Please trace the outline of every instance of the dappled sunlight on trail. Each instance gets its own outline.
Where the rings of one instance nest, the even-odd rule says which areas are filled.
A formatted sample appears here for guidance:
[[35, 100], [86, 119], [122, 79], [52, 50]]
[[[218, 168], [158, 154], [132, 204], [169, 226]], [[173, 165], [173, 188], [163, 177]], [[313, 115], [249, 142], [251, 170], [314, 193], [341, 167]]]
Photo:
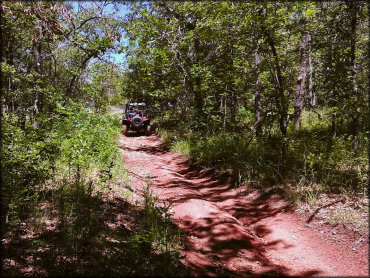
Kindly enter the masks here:
[[129, 172], [134, 173], [130, 186], [139, 191], [144, 189], [143, 178], [150, 186], [152, 191], [158, 198], [160, 203], [170, 204], [174, 212], [173, 217], [175, 222], [183, 231], [184, 248], [181, 253], [186, 256], [184, 262], [194, 275], [220, 276], [225, 275], [232, 277], [268, 275], [275, 276], [324, 276], [367, 275], [367, 252], [361, 253], [361, 258], [345, 249], [340, 249], [334, 244], [324, 240], [319, 232], [311, 229], [293, 213], [292, 204], [282, 199], [279, 187], [261, 192], [254, 190], [245, 191], [240, 188], [233, 188], [230, 177], [218, 175], [215, 171], [207, 170], [177, 154], [171, 153], [156, 135], [134, 137], [122, 137], [120, 141], [123, 156]]

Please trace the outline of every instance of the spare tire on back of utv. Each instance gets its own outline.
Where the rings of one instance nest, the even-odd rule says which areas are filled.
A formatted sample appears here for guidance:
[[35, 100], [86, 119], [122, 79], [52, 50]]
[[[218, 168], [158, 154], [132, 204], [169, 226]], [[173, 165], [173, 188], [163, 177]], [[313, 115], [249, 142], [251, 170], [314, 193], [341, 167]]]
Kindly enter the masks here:
[[136, 128], [140, 128], [140, 127], [143, 123], [143, 118], [137, 115], [131, 120], [131, 124]]

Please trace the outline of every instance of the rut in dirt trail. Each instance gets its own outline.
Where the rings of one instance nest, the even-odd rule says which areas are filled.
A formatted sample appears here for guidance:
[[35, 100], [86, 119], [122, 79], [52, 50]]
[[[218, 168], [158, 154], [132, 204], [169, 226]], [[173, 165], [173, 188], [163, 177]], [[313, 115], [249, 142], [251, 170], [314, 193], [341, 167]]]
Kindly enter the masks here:
[[289, 203], [282, 200], [277, 191], [271, 190], [262, 194], [255, 190], [248, 192], [236, 189], [229, 184], [227, 179], [217, 178], [196, 166], [192, 166], [186, 158], [168, 151], [156, 135], [146, 136], [129, 135], [120, 139], [120, 146], [125, 162], [125, 166], [131, 174], [130, 186], [139, 191], [145, 188], [145, 177], [151, 177], [151, 189], [160, 201], [169, 202], [174, 211], [173, 220], [185, 233], [185, 247], [181, 254], [186, 256], [183, 262], [196, 275], [220, 276], [225, 275], [236, 277], [258, 275], [331, 276], [368, 276], [368, 251], [366, 247], [355, 252], [348, 245], [338, 245], [325, 239], [320, 232], [312, 229], [295, 215]]

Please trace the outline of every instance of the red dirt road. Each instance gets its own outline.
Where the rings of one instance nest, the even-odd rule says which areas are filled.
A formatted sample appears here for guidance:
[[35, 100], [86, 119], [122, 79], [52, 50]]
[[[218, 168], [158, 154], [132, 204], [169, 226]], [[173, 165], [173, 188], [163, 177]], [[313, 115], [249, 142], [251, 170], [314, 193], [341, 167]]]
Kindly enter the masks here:
[[227, 179], [220, 179], [190, 164], [185, 157], [167, 151], [157, 135], [145, 136], [120, 137], [120, 147], [125, 161], [125, 165], [131, 176], [130, 187], [140, 192], [145, 186], [148, 179], [154, 195], [158, 196], [160, 201], [170, 203], [174, 213], [173, 220], [184, 232], [184, 242], [185, 248], [181, 253], [186, 256], [183, 262], [195, 276], [218, 276], [223, 275], [238, 277], [258, 275], [315, 276], [368, 276], [368, 247], [367, 242], [354, 243], [353, 239], [342, 237], [341, 242], [327, 236], [330, 226], [326, 231], [316, 230], [295, 213], [288, 202], [282, 200], [277, 191], [272, 190], [262, 193], [255, 190], [247, 192], [230, 186]]

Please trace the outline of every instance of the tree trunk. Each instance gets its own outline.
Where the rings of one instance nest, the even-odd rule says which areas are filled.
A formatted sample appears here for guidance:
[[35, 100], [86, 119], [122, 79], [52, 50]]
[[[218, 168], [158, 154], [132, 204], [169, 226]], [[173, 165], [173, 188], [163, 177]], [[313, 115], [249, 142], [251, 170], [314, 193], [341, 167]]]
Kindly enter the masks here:
[[309, 34], [308, 44], [309, 44], [308, 56], [309, 68], [309, 110], [311, 113], [316, 105], [316, 94], [313, 90], [313, 70], [312, 45], [311, 41], [312, 41], [311, 35]]
[[302, 41], [300, 53], [300, 67], [299, 74], [297, 80], [296, 91], [294, 101], [294, 120], [293, 122], [296, 128], [300, 128], [301, 126], [301, 115], [303, 107], [304, 94], [305, 86], [306, 75], [308, 60], [307, 50], [309, 38], [309, 34], [305, 32], [302, 38]]
[[66, 89], [66, 94], [69, 96], [73, 95], [72, 94], [74, 84], [79, 76], [80, 76], [81, 72], [85, 69], [88, 62], [91, 58], [95, 56], [93, 53], [90, 53], [82, 62], [77, 72], [78, 73], [73, 74], [73, 75], [69, 83], [67, 88]]
[[264, 34], [271, 49], [272, 54], [274, 58], [275, 73], [277, 84], [277, 102], [276, 104], [278, 109], [279, 115], [279, 123], [280, 131], [282, 136], [281, 147], [281, 160], [284, 165], [287, 158], [287, 150], [288, 146], [287, 141], [288, 112], [288, 104], [285, 92], [279, 59], [276, 50], [275, 43], [272, 36], [268, 30], [262, 24], [262, 29]]
[[233, 36], [233, 32], [231, 24], [228, 24], [227, 29], [229, 35], [228, 37], [228, 41], [225, 55], [226, 59], [225, 63], [225, 67], [224, 69], [227, 77], [226, 82], [226, 89], [228, 92], [229, 97], [230, 95], [230, 110], [229, 108], [230, 114], [230, 122], [233, 130], [235, 130], [236, 117], [237, 97], [235, 93], [235, 89], [234, 87], [233, 80], [234, 76], [231, 74], [235, 71], [233, 71], [234, 63], [234, 45], [235, 39]]
[[332, 137], [333, 139], [336, 138], [337, 132], [336, 117], [336, 112], [333, 112], [331, 116], [331, 127]]
[[256, 136], [258, 137], [262, 134], [261, 115], [261, 109], [260, 111], [261, 101], [260, 97], [261, 91], [260, 71], [259, 63], [260, 65], [260, 58], [258, 52], [259, 51], [256, 51], [254, 57], [256, 59], [254, 59], [256, 67], [256, 74], [257, 72], [256, 80], [255, 99], [254, 108], [256, 124]]
[[351, 16], [351, 33], [350, 37], [351, 41], [350, 42], [351, 46], [350, 50], [351, 62], [350, 66], [351, 68], [351, 77], [352, 85], [353, 99], [354, 101], [352, 111], [353, 111], [352, 118], [352, 124], [353, 146], [353, 150], [356, 154], [359, 146], [359, 140], [358, 136], [359, 130], [359, 114], [357, 110], [358, 104], [358, 90], [357, 79], [356, 56], [356, 35], [357, 19], [358, 7], [359, 9], [358, 3], [352, 1], [348, 1], [347, 5], [350, 10]]
[[227, 95], [223, 96], [224, 102], [223, 117], [223, 128], [224, 132], [226, 128], [226, 123], [227, 107], [227, 103], [226, 99], [227, 100], [226, 96]]
[[[36, 24], [36, 29], [38, 29], [39, 33], [39, 37], [35, 38], [35, 42], [33, 44], [33, 51], [35, 62], [35, 69], [38, 75], [37, 79], [38, 78], [40, 78], [41, 70], [41, 41], [40, 41], [42, 34], [42, 27], [39, 20], [37, 26]], [[34, 99], [34, 121], [33, 126], [38, 129], [41, 125], [37, 122], [37, 118], [40, 112], [40, 97], [39, 92], [37, 87], [36, 89]]]
[[[201, 89], [201, 79], [200, 74], [201, 73], [197, 72], [195, 78], [195, 86], [192, 86], [193, 93], [195, 98], [196, 105], [198, 113], [198, 116], [201, 117], [203, 116], [203, 104], [204, 106], [203, 99]], [[199, 68], [199, 63], [200, 57], [199, 59], [200, 46], [200, 42], [199, 40], [196, 36], [194, 39], [195, 64], [197, 65], [197, 68]]]

